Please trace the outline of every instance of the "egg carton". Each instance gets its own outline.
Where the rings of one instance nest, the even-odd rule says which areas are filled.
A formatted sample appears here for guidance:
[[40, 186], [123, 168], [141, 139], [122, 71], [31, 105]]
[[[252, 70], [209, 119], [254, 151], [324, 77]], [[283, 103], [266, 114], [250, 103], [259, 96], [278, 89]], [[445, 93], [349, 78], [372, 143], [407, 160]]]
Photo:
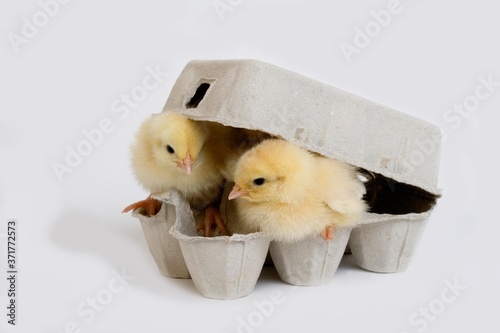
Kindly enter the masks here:
[[[365, 214], [357, 227], [350, 229], [335, 228], [334, 241], [326, 241], [319, 236], [288, 244], [272, 241], [266, 235], [259, 233], [205, 238], [197, 235], [193, 215], [186, 201], [174, 191], [158, 196], [164, 203], [161, 212], [153, 218], [134, 213], [140, 219], [148, 245], [162, 274], [172, 277], [191, 277], [199, 292], [208, 298], [233, 299], [248, 295], [254, 288], [269, 250], [275, 266], [282, 280], [293, 285], [321, 285], [331, 281], [348, 244], [359, 267], [375, 272], [392, 273], [406, 270], [415, 252], [439, 193], [437, 186], [439, 166], [441, 134], [439, 128], [424, 121], [281, 68], [255, 60], [211, 60], [189, 62], [173, 87], [164, 109], [182, 114], [192, 119], [216, 122], [229, 126], [262, 131], [289, 141], [306, 149], [353, 165], [362, 169], [368, 178], [366, 199], [372, 210]], [[238, 223], [232, 201], [222, 200], [221, 213], [227, 224]]]

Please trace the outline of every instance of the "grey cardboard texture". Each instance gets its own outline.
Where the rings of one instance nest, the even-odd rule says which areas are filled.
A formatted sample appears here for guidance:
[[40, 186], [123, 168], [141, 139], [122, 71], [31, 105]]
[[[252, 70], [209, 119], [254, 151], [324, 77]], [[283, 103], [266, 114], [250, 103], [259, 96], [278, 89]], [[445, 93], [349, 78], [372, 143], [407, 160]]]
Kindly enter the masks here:
[[330, 241], [324, 240], [318, 235], [293, 243], [272, 242], [270, 246], [270, 251], [273, 261], [281, 279], [286, 282], [295, 285], [311, 286], [324, 284], [329, 282], [333, 277], [344, 254], [351, 230], [350, 228], [336, 228], [334, 240]]
[[182, 213], [190, 209], [188, 203], [179, 196], [175, 191], [164, 195], [163, 200], [165, 201], [158, 214], [152, 217], [145, 216], [138, 211], [132, 213], [134, 217], [139, 218], [144, 235], [148, 244], [149, 249], [161, 273], [166, 276], [174, 278], [190, 278], [189, 272], [183, 259], [180, 246], [177, 240], [169, 234], [169, 230], [174, 224], [177, 216], [184, 219], [189, 219], [190, 214], [183, 215]]
[[[254, 233], [246, 235], [236, 234], [232, 236], [204, 237], [198, 237], [195, 225], [195, 220], [188, 218], [176, 218], [175, 223], [170, 232], [179, 241], [183, 256], [195, 285], [199, 292], [206, 297], [220, 299], [235, 299], [248, 295], [253, 291], [265, 261], [268, 251], [271, 238], [261, 233]], [[235, 213], [233, 203], [224, 199], [220, 209], [221, 216], [228, 225], [234, 224]], [[226, 186], [223, 197], [227, 198], [230, 188]]]
[[[229, 126], [258, 130], [280, 137], [311, 151], [345, 162], [434, 195], [440, 194], [437, 185], [439, 168], [441, 133], [438, 127], [424, 121], [281, 68], [255, 60], [208, 60], [189, 62], [175, 83], [163, 111], [181, 113], [195, 120], [213, 121]], [[337, 269], [347, 242], [360, 267], [375, 272], [400, 272], [405, 270], [412, 258], [431, 212], [432, 208], [402, 214], [366, 213], [355, 229], [336, 229], [334, 240], [329, 242], [319, 236], [293, 244], [278, 244], [261, 233], [207, 238], [197, 236], [191, 211], [184, 199], [174, 192], [169, 192], [159, 197], [165, 202], [161, 212], [149, 221], [139, 214], [150, 250], [163, 274], [174, 277], [189, 277], [183, 269], [186, 265], [200, 294], [211, 298], [232, 299], [248, 295], [254, 288], [269, 248], [276, 268], [282, 280], [295, 285], [319, 285], [329, 282]], [[237, 223], [230, 204], [222, 199], [221, 213], [229, 225]], [[180, 245], [182, 255], [176, 252], [178, 263], [173, 264], [168, 258], [172, 257], [165, 243], [172, 243], [172, 249]], [[164, 227], [156, 235], [149, 224], [174, 225], [169, 232], [176, 238], [166, 235]], [[175, 267], [175, 273], [167, 267]]]

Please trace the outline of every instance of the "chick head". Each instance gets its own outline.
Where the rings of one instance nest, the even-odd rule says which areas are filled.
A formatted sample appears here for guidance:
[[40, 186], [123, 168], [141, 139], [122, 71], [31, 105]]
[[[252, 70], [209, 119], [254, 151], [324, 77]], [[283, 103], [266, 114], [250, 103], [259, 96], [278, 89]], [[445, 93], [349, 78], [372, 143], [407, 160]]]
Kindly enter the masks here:
[[192, 167], [199, 155], [206, 138], [206, 132], [202, 124], [173, 112], [165, 112], [151, 118], [151, 125], [150, 132], [152, 135], [152, 154], [157, 163], [166, 167], [171, 167], [178, 168], [188, 174], [191, 173]]
[[264, 141], [257, 146], [243, 154], [237, 164], [235, 172], [235, 185], [228, 198], [230, 200], [237, 198], [241, 198], [253, 202], [261, 202], [288, 203], [300, 200], [300, 194], [303, 187], [307, 185], [310, 179], [309, 164], [311, 156], [308, 152], [290, 143], [283, 140], [274, 139]]

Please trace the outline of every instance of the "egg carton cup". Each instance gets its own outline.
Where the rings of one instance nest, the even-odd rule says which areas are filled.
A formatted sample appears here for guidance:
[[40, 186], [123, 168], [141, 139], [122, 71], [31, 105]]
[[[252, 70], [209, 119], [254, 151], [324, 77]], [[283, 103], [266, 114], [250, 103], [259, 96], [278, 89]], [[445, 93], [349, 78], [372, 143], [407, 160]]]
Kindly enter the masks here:
[[[230, 236], [207, 237], [199, 236], [196, 230], [194, 219], [184, 219], [178, 218], [175, 222], [169, 233], [179, 241], [183, 257], [192, 278], [194, 284], [199, 292], [206, 297], [217, 299], [237, 299], [248, 295], [253, 291], [263, 267], [268, 251], [271, 237], [261, 233], [237, 234]], [[221, 216], [225, 222], [229, 219], [227, 206], [224, 202], [220, 208]], [[225, 193], [227, 197], [228, 192], [227, 187]]]
[[[437, 187], [440, 155], [441, 132], [437, 126], [328, 85], [278, 67], [255, 60], [208, 60], [189, 62], [175, 83], [163, 111], [177, 112], [195, 120], [211, 121], [234, 127], [261, 131], [279, 137], [313, 152], [351, 164], [377, 176], [378, 184], [367, 183], [367, 201], [378, 200], [370, 213], [366, 213], [353, 230], [336, 228], [334, 241], [324, 241], [320, 236], [289, 244], [278, 243], [261, 234], [236, 234], [230, 237], [203, 238], [197, 236], [193, 220], [185, 203], [180, 207], [167, 207], [166, 222], [156, 219], [153, 223], [165, 223], [172, 226], [170, 235], [166, 235], [166, 224], [160, 235], [146, 228], [145, 234], [152, 253], [162, 272], [167, 270], [159, 264], [169, 264], [164, 259], [162, 239], [166, 242], [178, 241], [185, 263], [196, 286], [203, 295], [213, 298], [231, 299], [245, 296], [253, 290], [268, 249], [282, 280], [295, 285], [319, 285], [329, 282], [334, 276], [347, 242], [359, 266], [370, 271], [384, 273], [405, 271], [411, 261], [440, 191]], [[223, 201], [221, 210], [229, 224], [239, 225], [231, 206]], [[180, 204], [171, 200], [170, 204]]]
[[190, 278], [189, 272], [182, 255], [181, 248], [178, 241], [169, 232], [176, 220], [189, 220], [192, 215], [189, 205], [181, 196], [178, 192], [171, 191], [154, 198], [163, 201], [160, 211], [155, 216], [149, 217], [145, 215], [141, 210], [134, 210], [132, 216], [138, 218], [140, 221], [144, 236], [147, 242], [150, 251], [161, 273], [167, 277], [176, 278]]
[[405, 271], [408, 267], [415, 252], [424, 230], [430, 215], [430, 211], [418, 214], [395, 215], [366, 213], [361, 225], [353, 229], [348, 243], [352, 253], [355, 258], [359, 267], [370, 271], [382, 273], [393, 273]]
[[325, 284], [332, 280], [345, 251], [352, 228], [335, 228], [333, 240], [325, 240], [319, 235], [311, 236], [299, 241], [291, 243], [286, 243], [273, 241], [270, 245], [270, 252], [273, 262], [280, 277], [283, 281], [293, 285], [304, 286], [315, 286]]

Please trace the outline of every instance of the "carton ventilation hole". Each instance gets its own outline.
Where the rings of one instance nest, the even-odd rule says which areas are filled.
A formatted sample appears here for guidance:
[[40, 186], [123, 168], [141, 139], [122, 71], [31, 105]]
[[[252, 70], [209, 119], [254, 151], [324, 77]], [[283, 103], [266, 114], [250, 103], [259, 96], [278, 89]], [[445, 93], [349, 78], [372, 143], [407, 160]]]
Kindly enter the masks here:
[[186, 103], [186, 107], [189, 108], [196, 108], [198, 105], [203, 99], [206, 93], [210, 86], [210, 83], [201, 83], [196, 90], [196, 91], [192, 98]]

